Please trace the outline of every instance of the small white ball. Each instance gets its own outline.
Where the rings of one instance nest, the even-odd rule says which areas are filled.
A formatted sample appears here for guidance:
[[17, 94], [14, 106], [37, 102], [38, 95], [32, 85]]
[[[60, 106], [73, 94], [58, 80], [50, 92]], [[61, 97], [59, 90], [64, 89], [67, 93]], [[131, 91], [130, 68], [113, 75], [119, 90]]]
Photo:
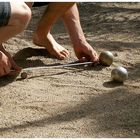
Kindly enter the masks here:
[[110, 51], [104, 51], [106, 52], [101, 52], [99, 58], [99, 60], [102, 65], [109, 66], [113, 63], [114, 56], [113, 55]]
[[113, 81], [119, 82], [123, 82], [128, 78], [128, 74], [127, 70], [123, 67], [119, 66], [121, 67], [118, 67], [112, 70], [111, 75]]

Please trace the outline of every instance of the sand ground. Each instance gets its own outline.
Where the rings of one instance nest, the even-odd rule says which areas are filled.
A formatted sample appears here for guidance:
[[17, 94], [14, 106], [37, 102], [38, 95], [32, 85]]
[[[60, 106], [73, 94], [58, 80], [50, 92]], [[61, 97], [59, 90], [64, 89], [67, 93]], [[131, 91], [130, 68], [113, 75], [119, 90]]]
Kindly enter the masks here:
[[[18, 74], [17, 77], [5, 77], [0, 79], [0, 137], [33, 137], [63, 137], [65, 138], [70, 137], [74, 138], [79, 137], [87, 138], [94, 137], [140, 137], [140, 3], [78, 3], [81, 19], [81, 23], [87, 39], [90, 44], [95, 47], [98, 53], [108, 50], [115, 54], [115, 59], [112, 65], [109, 67], [98, 66], [94, 67], [86, 67], [82, 66], [67, 68], [41, 70], [36, 70], [30, 71], [27, 79], [22, 80]], [[61, 61], [51, 57], [44, 49], [34, 45], [32, 42], [31, 37], [32, 33], [35, 28], [34, 22], [35, 23], [44, 7], [33, 10], [33, 19], [24, 34], [21, 34], [9, 40], [5, 45], [5, 46], [14, 57], [17, 63], [24, 68], [27, 67], [35, 67], [49, 65], [66, 64], [77, 60], [71, 46], [69, 37], [61, 21], [58, 21], [54, 27], [52, 32], [56, 40], [62, 45], [69, 50], [70, 56], [68, 59]], [[113, 83], [110, 78], [111, 70], [118, 66], [122, 66], [128, 69], [129, 75], [129, 79], [122, 84]]]

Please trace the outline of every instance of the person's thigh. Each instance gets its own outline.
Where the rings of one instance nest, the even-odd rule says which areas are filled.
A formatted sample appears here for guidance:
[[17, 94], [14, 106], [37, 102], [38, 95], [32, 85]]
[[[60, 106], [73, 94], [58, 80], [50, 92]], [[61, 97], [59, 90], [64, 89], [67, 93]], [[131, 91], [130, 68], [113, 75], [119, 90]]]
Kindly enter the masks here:
[[0, 2], [0, 28], [2, 26], [6, 26], [8, 24], [11, 14], [11, 7], [10, 2]]
[[24, 1], [19, 1], [13, 2], [15, 1], [10, 1], [11, 9], [11, 14], [8, 25], [12, 25], [16, 23], [18, 24], [19, 20], [22, 21], [23, 18], [23, 22], [24, 20], [27, 16], [31, 16], [31, 10], [30, 9]]

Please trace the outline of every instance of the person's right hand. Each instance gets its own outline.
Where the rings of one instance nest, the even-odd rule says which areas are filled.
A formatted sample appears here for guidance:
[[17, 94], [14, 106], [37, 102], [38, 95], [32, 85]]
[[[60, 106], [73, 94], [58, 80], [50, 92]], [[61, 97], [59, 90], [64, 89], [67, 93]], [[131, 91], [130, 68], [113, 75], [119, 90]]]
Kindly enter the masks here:
[[10, 73], [11, 65], [9, 58], [1, 51], [0, 52], [0, 77], [7, 75]]
[[94, 64], [98, 63], [99, 59], [97, 52], [93, 49], [89, 43], [85, 42], [86, 43], [80, 42], [79, 45], [77, 45], [73, 46], [74, 50], [76, 55], [79, 60], [79, 61], [83, 62], [84, 61], [90, 61], [96, 63]]

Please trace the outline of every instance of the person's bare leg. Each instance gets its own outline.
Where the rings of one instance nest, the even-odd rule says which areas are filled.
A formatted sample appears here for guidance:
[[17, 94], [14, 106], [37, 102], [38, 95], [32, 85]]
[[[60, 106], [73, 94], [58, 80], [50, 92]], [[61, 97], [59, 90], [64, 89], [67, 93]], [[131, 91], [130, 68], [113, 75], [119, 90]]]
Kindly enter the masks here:
[[[11, 10], [11, 16], [9, 20], [8, 25], [4, 26], [1, 26], [0, 29], [0, 52], [3, 52], [8, 58], [11, 65], [11, 68], [9, 69], [20, 70], [22, 69], [15, 63], [10, 54], [6, 51], [2, 45], [2, 43], [6, 41], [10, 38], [19, 33], [23, 31], [27, 25], [31, 17], [31, 12], [28, 6], [23, 2], [17, 2], [16, 0], [16, 3], [11, 1], [10, 0]], [[11, 71], [4, 71], [6, 72], [1, 75], [0, 76], [8, 74]]]
[[76, 3], [62, 16], [62, 18], [68, 30], [73, 46], [75, 53], [78, 58], [78, 59], [82, 59], [84, 56], [86, 59], [86, 60], [95, 62], [98, 61], [98, 57], [96, 52], [86, 40], [86, 39], [83, 32], [80, 21], [79, 14]]
[[26, 27], [31, 17], [31, 13], [29, 7], [23, 2], [22, 1], [22, 5], [21, 7], [21, 2], [17, 2], [17, 0], [15, 5], [15, 2], [10, 1], [11, 7], [11, 17], [10, 17], [8, 25], [0, 27], [0, 44], [1, 44], [6, 41], [10, 38], [23, 31]]
[[61, 17], [69, 8], [73, 6], [74, 3], [67, 2], [67, 3], [60, 2], [58, 3], [54, 2], [49, 4], [44, 15], [39, 23], [39, 24], [36, 31], [34, 32], [33, 39], [34, 44], [45, 47], [50, 54], [58, 58], [59, 59], [63, 59], [67, 57], [69, 53], [68, 51], [56, 42], [50, 32], [50, 31], [52, 27], [59, 17]]

